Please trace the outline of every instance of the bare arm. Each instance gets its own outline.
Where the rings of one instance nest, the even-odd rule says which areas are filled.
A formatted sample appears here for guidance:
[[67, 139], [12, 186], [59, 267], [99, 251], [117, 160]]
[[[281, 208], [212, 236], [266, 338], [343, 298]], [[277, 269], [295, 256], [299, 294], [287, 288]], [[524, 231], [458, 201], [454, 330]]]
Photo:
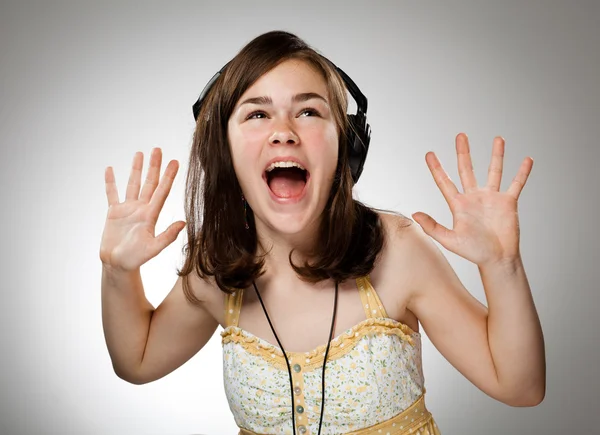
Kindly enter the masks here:
[[116, 271], [108, 266], [102, 265], [102, 286], [101, 290], [102, 308], [102, 319], [105, 339], [110, 357], [116, 374], [123, 379], [133, 379], [139, 368], [146, 344], [150, 323], [154, 309], [151, 303], [146, 299], [139, 269], [132, 271]]
[[[218, 323], [202, 306], [193, 305], [188, 302], [183, 292], [182, 278], [178, 278], [173, 288], [156, 310], [146, 299], [139, 271], [131, 272], [112, 272], [109, 268], [103, 267], [102, 290], [103, 325], [107, 344], [115, 372], [120, 378], [135, 384], [148, 383], [164, 377], [185, 363], [205, 345], [216, 330]], [[196, 296], [201, 300], [210, 289], [209, 285], [196, 276], [191, 276], [190, 284]]]
[[191, 273], [189, 282], [194, 295], [203, 303], [199, 306], [191, 304], [187, 299], [183, 291], [183, 279], [179, 277], [171, 291], [154, 312], [150, 325], [148, 338], [136, 383], [145, 383], [154, 381], [170, 373], [182, 365], [202, 349], [215, 332], [219, 324], [217, 320], [205, 309], [204, 304], [210, 292], [219, 291], [193, 273]]
[[478, 301], [467, 291], [442, 253], [423, 231], [415, 225], [409, 232], [414, 261], [412, 265], [415, 278], [412, 295], [408, 307], [419, 319], [432, 343], [452, 365], [476, 386], [491, 397], [512, 406], [535, 406], [543, 400], [545, 387], [544, 347], [541, 329], [523, 269], [517, 269], [513, 272], [497, 269], [480, 270], [488, 303], [489, 309]]
[[[530, 156], [523, 160], [518, 172], [505, 192], [500, 191], [503, 169], [504, 139], [498, 135], [494, 140], [486, 184], [479, 187], [473, 171], [468, 138], [463, 132], [456, 136], [457, 167], [464, 192], [458, 190], [433, 152], [427, 152], [425, 159], [433, 177], [452, 213], [452, 229], [447, 228], [425, 213], [419, 212], [412, 215], [422, 229], [405, 232], [409, 235], [414, 287], [408, 307], [419, 319], [432, 342], [451, 364], [488, 395], [512, 406], [535, 406], [543, 400], [545, 393], [545, 355], [542, 331], [522, 262], [519, 248], [520, 230], [518, 215], [518, 199], [532, 169], [533, 160]], [[478, 265], [487, 299], [488, 309], [476, 300], [464, 287], [434, 241], [438, 242], [446, 249]]]
[[513, 262], [491, 265], [479, 268], [489, 307], [487, 319], [488, 340], [491, 354], [493, 358], [499, 383], [508, 391], [513, 392], [517, 404], [539, 404], [545, 395], [545, 385], [546, 373], [544, 337], [522, 261], [518, 259]]
[[[380, 279], [398, 288], [408, 287], [411, 292], [405, 307], [416, 316], [431, 342], [454, 367], [478, 388], [491, 397], [511, 406], [535, 406], [543, 400], [545, 388], [545, 371], [543, 339], [537, 316], [523, 270], [508, 268], [480, 269], [489, 308], [478, 301], [463, 285], [447, 260], [435, 243], [417, 224], [405, 225], [406, 220], [392, 215], [380, 214], [386, 229], [386, 249], [380, 260]], [[410, 274], [398, 273], [398, 264]]]
[[[161, 378], [181, 365], [202, 348], [215, 331], [218, 323], [204, 308], [202, 302], [199, 306], [188, 303], [183, 291], [182, 278], [178, 279], [170, 293], [156, 310], [146, 299], [140, 273], [140, 267], [174, 241], [186, 222], [180, 221], [172, 224], [162, 233], [155, 237], [155, 225], [178, 170], [178, 163], [175, 159], [167, 165], [164, 176], [160, 178], [162, 155], [160, 148], [155, 148], [152, 152], [146, 180], [140, 194], [140, 184], [143, 165], [143, 153], [135, 153], [124, 202], [120, 202], [112, 167], [107, 167], [105, 173], [106, 193], [109, 207], [100, 247], [100, 259], [102, 263], [102, 316], [105, 338], [115, 372], [121, 378], [135, 384], [146, 383]], [[210, 291], [216, 290], [192, 272], [190, 276], [190, 287], [199, 300], [204, 301]]]

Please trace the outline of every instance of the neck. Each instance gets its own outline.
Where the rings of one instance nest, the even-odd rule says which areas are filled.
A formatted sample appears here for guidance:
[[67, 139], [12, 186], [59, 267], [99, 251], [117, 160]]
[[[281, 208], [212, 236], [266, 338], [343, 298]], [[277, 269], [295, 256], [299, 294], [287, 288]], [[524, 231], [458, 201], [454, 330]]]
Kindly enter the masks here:
[[287, 234], [277, 233], [257, 226], [258, 241], [259, 243], [258, 251], [261, 255], [266, 253], [265, 262], [266, 275], [272, 277], [285, 275], [291, 279], [297, 277], [295, 272], [291, 266], [289, 260], [290, 252], [293, 251], [292, 260], [295, 265], [303, 265], [306, 260], [310, 258], [311, 253], [315, 246], [317, 230], [309, 232], [305, 231], [295, 234]]

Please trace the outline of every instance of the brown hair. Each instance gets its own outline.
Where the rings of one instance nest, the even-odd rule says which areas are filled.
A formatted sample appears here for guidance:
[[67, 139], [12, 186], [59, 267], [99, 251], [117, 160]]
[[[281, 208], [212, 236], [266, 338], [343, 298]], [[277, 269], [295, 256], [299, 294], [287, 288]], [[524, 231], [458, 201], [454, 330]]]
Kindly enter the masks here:
[[[198, 116], [188, 166], [185, 207], [188, 242], [184, 249], [186, 255], [184, 267], [177, 274], [186, 278], [194, 268], [203, 279], [213, 275], [220, 290], [230, 293], [239, 288], [246, 288], [263, 273], [264, 258], [257, 254], [258, 243], [252, 209], [244, 207], [241, 189], [234, 170], [227, 135], [228, 120], [238, 100], [249, 87], [264, 74], [285, 60], [298, 59], [305, 61], [321, 73], [327, 84], [333, 116], [338, 127], [339, 141], [338, 161], [334, 180], [319, 228], [318, 243], [309, 257], [310, 261], [300, 265], [293, 264], [291, 252], [288, 261], [301, 278], [311, 282], [332, 279], [340, 282], [368, 274], [373, 268], [376, 258], [383, 246], [383, 229], [379, 218], [375, 211], [352, 198], [352, 181], [346, 146], [346, 132], [349, 127], [346, 111], [348, 106], [345, 84], [331, 63], [295, 35], [282, 31], [273, 31], [258, 36], [246, 45], [224, 69], [206, 96]], [[198, 302], [184, 278], [183, 289], [190, 302]], [[249, 229], [245, 228], [247, 218]]]

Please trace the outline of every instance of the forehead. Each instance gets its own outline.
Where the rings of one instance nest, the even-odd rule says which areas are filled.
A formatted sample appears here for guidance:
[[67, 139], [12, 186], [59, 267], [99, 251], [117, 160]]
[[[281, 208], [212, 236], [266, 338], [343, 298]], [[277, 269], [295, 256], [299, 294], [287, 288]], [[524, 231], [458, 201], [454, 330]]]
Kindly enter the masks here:
[[259, 96], [266, 95], [270, 96], [283, 95], [287, 96], [299, 92], [318, 92], [327, 98], [327, 87], [325, 79], [322, 75], [316, 68], [305, 61], [296, 59], [290, 59], [283, 62], [264, 74], [251, 86], [246, 91], [239, 100], [242, 100], [247, 97]]

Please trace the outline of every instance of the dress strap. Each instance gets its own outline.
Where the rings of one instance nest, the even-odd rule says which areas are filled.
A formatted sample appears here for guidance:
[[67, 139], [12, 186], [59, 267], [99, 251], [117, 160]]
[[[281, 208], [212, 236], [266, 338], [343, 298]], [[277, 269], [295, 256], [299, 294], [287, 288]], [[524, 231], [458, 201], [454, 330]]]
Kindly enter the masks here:
[[238, 289], [232, 294], [225, 294], [225, 317], [226, 327], [231, 326], [238, 326], [240, 312], [242, 303], [243, 289]]
[[380, 299], [370, 281], [368, 275], [367, 275], [356, 280], [362, 302], [367, 318], [388, 318], [387, 313]]

